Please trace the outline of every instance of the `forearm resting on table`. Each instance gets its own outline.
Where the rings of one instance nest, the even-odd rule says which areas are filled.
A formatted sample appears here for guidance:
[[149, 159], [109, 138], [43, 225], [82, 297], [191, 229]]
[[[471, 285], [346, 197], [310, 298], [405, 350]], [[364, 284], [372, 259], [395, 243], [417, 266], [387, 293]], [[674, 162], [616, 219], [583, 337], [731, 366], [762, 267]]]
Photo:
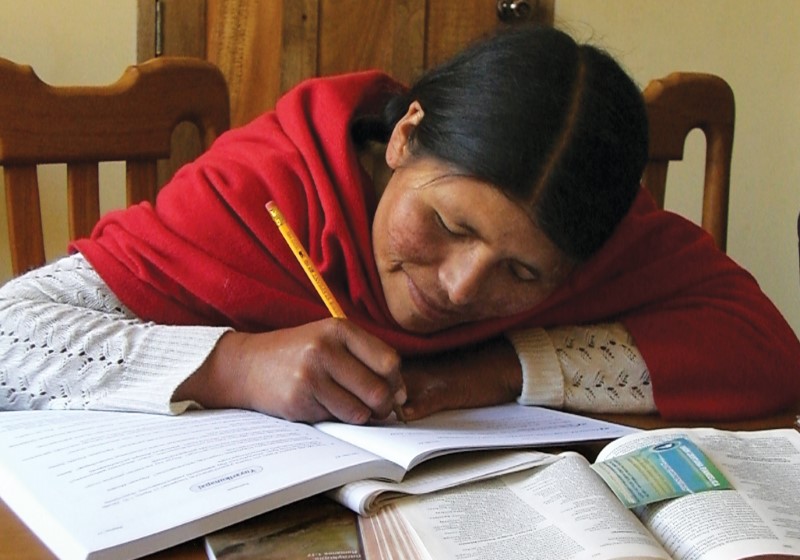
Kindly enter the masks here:
[[237, 351], [240, 345], [241, 339], [245, 334], [230, 331], [222, 335], [213, 350], [203, 364], [177, 388], [172, 398], [173, 402], [188, 401], [193, 401], [207, 408], [247, 408], [246, 393], [244, 387], [244, 375], [238, 375], [240, 361], [243, 357], [243, 353]]
[[627, 330], [619, 323], [584, 326], [569, 326], [544, 329], [539, 328], [516, 331], [499, 338], [431, 357], [410, 360], [403, 368], [405, 381], [409, 388], [409, 401], [404, 408], [412, 419], [429, 414], [437, 410], [491, 405], [516, 401], [523, 405], [535, 405], [586, 413], [609, 413], [643, 414], [656, 412], [648, 370]]
[[544, 329], [526, 329], [507, 334], [519, 357], [523, 372], [521, 389], [518, 400], [520, 404], [546, 406], [578, 412], [644, 414], [656, 412], [648, 368], [624, 325], [617, 323], [584, 326], [567, 326]]
[[7, 368], [0, 368], [0, 382], [5, 388], [0, 394], [0, 409], [79, 409], [118, 410], [170, 414], [180, 413], [193, 403], [170, 402], [175, 389], [203, 362], [226, 328], [167, 326], [141, 321], [123, 305], [81, 255], [75, 253], [9, 281], [0, 288], [0, 334], [0, 362]]
[[[485, 406], [515, 400], [521, 404], [545, 406], [577, 412], [643, 414], [656, 412], [648, 370], [628, 332], [620, 323], [585, 326], [573, 326], [517, 331], [485, 343], [433, 357], [410, 361], [404, 375], [411, 395], [416, 392], [417, 398], [447, 399], [450, 407]], [[214, 350], [200, 368], [179, 386], [172, 401], [193, 401], [210, 408], [230, 407], [249, 408], [248, 393], [244, 383], [246, 352], [240, 351], [243, 333], [228, 332], [221, 337]], [[414, 389], [414, 371], [419, 368], [438, 371], [435, 375], [425, 376]]]

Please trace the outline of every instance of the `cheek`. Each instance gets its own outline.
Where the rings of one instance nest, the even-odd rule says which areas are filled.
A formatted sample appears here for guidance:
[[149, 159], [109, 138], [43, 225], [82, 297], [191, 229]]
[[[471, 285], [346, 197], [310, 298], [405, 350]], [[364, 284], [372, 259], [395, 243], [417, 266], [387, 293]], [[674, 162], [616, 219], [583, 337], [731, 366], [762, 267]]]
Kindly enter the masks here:
[[544, 301], [555, 291], [555, 287], [545, 286], [524, 286], [512, 281], [507, 283], [501, 283], [490, 288], [490, 293], [484, 300], [484, 310], [487, 315], [496, 317], [513, 315], [531, 309]]
[[394, 267], [404, 263], [421, 263], [427, 261], [434, 243], [434, 235], [416, 213], [399, 210], [393, 213], [386, 223], [385, 255]]

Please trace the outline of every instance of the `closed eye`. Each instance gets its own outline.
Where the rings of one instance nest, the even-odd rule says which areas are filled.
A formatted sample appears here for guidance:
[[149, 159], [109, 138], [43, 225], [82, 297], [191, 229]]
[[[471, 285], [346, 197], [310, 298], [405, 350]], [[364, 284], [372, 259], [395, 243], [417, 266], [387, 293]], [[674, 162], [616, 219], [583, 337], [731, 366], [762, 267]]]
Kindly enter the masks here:
[[460, 237], [468, 235], [470, 233], [469, 228], [463, 227], [459, 228], [446, 222], [442, 216], [439, 212], [434, 212], [437, 223], [446, 233], [452, 236]]
[[517, 261], [511, 261], [508, 266], [513, 275], [519, 280], [526, 282], [534, 282], [540, 280], [540, 274], [537, 270]]

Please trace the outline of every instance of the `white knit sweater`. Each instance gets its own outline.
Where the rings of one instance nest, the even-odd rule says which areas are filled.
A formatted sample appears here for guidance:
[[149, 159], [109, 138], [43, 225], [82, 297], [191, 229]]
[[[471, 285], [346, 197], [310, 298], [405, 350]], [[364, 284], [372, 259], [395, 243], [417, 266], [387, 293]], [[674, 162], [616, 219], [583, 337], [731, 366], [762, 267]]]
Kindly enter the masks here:
[[[194, 403], [171, 401], [175, 389], [203, 363], [227, 328], [161, 325], [142, 321], [125, 308], [81, 254], [63, 258], [6, 283], [0, 290], [0, 409], [81, 408], [179, 414]], [[648, 371], [626, 330], [619, 323], [586, 327], [566, 327], [547, 330], [531, 329], [508, 335], [520, 355], [524, 376], [521, 404], [551, 406], [575, 411], [640, 413], [655, 411]]]

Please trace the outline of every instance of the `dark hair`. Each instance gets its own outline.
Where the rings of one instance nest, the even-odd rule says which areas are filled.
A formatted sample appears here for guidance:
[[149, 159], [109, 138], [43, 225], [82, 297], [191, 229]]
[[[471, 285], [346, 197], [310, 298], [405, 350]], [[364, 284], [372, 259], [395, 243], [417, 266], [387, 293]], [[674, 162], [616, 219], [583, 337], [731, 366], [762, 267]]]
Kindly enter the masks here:
[[456, 165], [468, 174], [492, 184], [511, 197], [529, 204], [540, 228], [566, 254], [576, 260], [586, 260], [607, 240], [635, 198], [648, 152], [647, 118], [640, 90], [614, 59], [597, 47], [578, 44], [564, 32], [548, 27], [511, 28], [476, 44], [423, 75], [405, 94], [396, 96], [386, 105], [380, 125], [359, 123], [353, 133], [384, 142], [413, 100], [418, 100], [425, 114], [412, 136], [411, 147], [415, 153], [433, 156]]

